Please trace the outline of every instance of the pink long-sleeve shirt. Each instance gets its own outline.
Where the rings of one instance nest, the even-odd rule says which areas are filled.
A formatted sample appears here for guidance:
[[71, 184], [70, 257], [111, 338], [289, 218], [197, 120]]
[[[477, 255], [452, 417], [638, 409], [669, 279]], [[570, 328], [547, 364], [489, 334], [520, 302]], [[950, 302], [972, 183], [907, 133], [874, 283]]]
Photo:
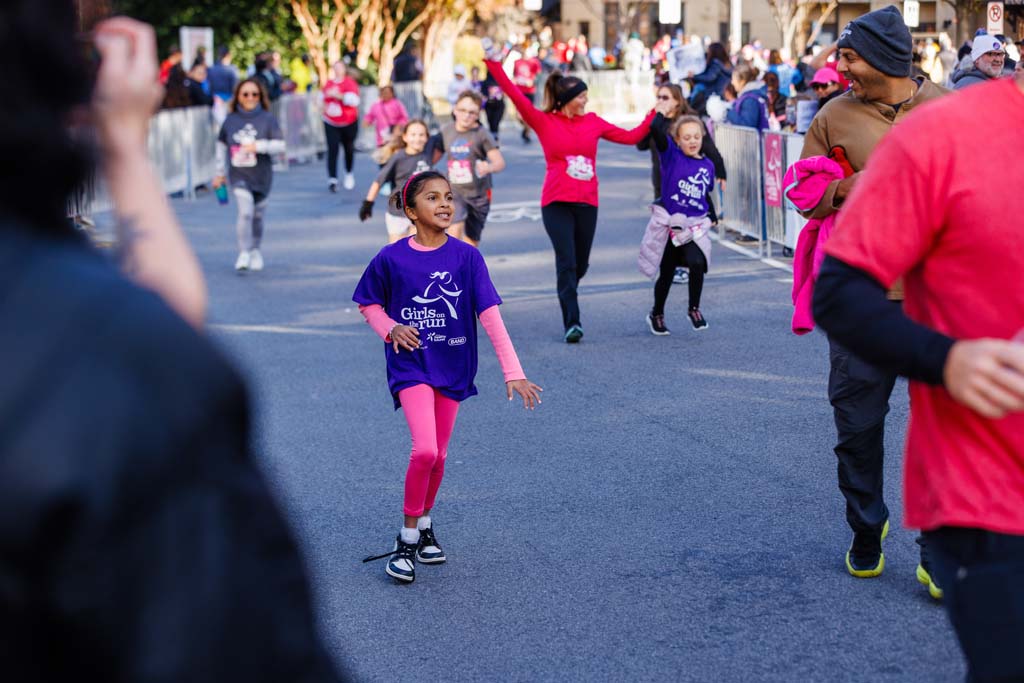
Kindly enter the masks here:
[[630, 130], [620, 128], [591, 113], [570, 118], [560, 112], [545, 112], [537, 109], [508, 77], [498, 62], [484, 61], [491, 75], [514, 104], [528, 125], [536, 132], [544, 150], [547, 169], [541, 196], [541, 205], [545, 206], [555, 201], [582, 203], [598, 206], [598, 180], [596, 172], [596, 157], [599, 139], [624, 144], [634, 145], [646, 137], [655, 112], [651, 110], [640, 125]]

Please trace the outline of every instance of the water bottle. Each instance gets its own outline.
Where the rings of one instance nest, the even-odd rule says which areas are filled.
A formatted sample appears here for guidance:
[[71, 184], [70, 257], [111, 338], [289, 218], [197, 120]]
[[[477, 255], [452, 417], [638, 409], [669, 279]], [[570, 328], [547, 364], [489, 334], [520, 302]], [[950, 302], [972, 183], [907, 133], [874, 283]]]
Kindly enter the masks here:
[[215, 188], [215, 195], [219, 204], [224, 205], [228, 204], [228, 191], [226, 183], [224, 183]]

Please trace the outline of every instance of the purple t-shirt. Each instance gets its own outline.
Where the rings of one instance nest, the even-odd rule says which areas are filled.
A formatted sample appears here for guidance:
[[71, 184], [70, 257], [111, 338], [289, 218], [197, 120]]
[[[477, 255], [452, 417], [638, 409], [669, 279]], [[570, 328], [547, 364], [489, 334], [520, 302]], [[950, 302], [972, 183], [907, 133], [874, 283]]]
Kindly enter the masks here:
[[700, 217], [709, 214], [707, 198], [714, 181], [715, 174], [713, 163], [706, 157], [698, 159], [686, 156], [673, 140], [669, 138], [667, 150], [660, 153], [661, 175], [661, 203], [670, 214], [681, 214], [691, 217]]
[[421, 346], [417, 351], [395, 353], [391, 344], [385, 344], [388, 384], [397, 409], [400, 405], [398, 391], [419, 384], [427, 384], [453, 400], [461, 401], [478, 393], [473, 383], [477, 368], [477, 318], [481, 312], [501, 302], [482, 256], [476, 248], [450, 237], [445, 244], [433, 251], [417, 251], [404, 239], [382, 249], [366, 267], [352, 298], [359, 305], [380, 304], [393, 321], [418, 328]]

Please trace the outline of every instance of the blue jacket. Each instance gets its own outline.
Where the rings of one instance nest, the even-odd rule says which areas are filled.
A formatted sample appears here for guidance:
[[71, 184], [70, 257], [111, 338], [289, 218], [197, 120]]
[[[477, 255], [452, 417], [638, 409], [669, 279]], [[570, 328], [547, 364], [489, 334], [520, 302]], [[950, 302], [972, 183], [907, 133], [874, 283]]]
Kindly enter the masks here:
[[713, 59], [707, 65], [705, 71], [692, 77], [695, 83], [704, 85], [709, 92], [722, 96], [726, 87], [729, 83], [732, 75], [732, 71], [731, 67], [723, 64], [718, 59]]

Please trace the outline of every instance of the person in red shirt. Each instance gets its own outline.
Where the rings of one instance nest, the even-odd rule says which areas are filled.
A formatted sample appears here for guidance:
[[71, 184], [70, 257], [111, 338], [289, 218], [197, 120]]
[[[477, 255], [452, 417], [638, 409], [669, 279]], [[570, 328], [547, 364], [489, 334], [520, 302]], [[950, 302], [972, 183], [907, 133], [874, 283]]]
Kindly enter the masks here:
[[177, 45], [172, 45], [167, 58], [161, 63], [159, 73], [159, 80], [162, 85], [166, 85], [168, 81], [171, 72], [174, 67], [181, 64], [182, 60], [182, 53], [180, 49]]
[[[1024, 251], [1019, 246], [1024, 205], [1024, 163], [999, 164], [977, 150], [996, 149], [1008, 159], [1024, 157], [1024, 74], [981, 85], [929, 104], [909, 116], [880, 142], [840, 216], [815, 288], [814, 317], [821, 326], [860, 357], [910, 378], [911, 415], [905, 453], [905, 525], [923, 530], [949, 614], [969, 666], [968, 681], [1024, 681], [1024, 479]], [[903, 309], [886, 304], [886, 288], [903, 277], [906, 303]], [[948, 144], [948, 131], [957, 131], [957, 145]], [[985, 126], [978, 125], [978, 114], [984, 112]]]
[[588, 269], [590, 252], [596, 229], [598, 206], [598, 181], [596, 173], [596, 157], [598, 141], [603, 139], [622, 144], [633, 145], [646, 137], [655, 112], [650, 111], [641, 124], [630, 130], [616, 127], [593, 113], [585, 113], [587, 102], [587, 86], [582, 80], [555, 72], [549, 76], [545, 86], [545, 107], [539, 111], [507, 76], [498, 61], [485, 60], [489, 73], [512, 101], [527, 124], [536, 131], [545, 155], [546, 173], [541, 196], [542, 218], [556, 256], [557, 287], [565, 331], [564, 341], [577, 344], [583, 336], [577, 294], [578, 284]]
[[354, 79], [347, 75], [347, 65], [340, 60], [332, 66], [333, 77], [323, 85], [323, 117], [327, 147], [327, 155], [328, 187], [331, 192], [337, 191], [337, 166], [339, 145], [344, 148], [345, 173], [344, 188], [348, 190], [354, 189], [355, 183], [352, 171], [354, 163], [354, 146], [358, 131], [358, 109], [360, 102], [359, 88]]
[[[539, 60], [533, 54], [530, 48], [524, 46], [524, 56], [513, 63], [513, 80], [520, 91], [528, 100], [531, 104], [535, 104], [536, 86], [537, 77], [542, 72], [542, 66]], [[524, 118], [523, 123], [522, 138], [524, 142], [530, 142], [529, 127]]]

